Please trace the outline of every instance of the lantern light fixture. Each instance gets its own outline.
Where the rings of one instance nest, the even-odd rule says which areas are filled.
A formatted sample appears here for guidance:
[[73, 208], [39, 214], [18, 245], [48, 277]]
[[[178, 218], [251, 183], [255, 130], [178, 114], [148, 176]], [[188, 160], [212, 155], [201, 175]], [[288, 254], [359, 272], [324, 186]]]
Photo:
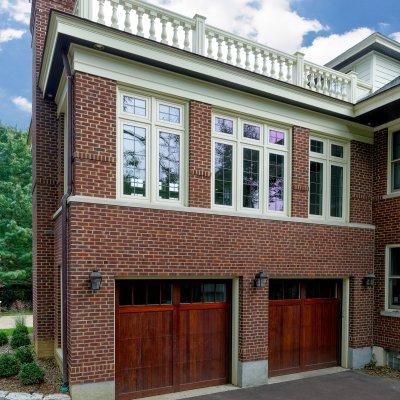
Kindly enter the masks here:
[[94, 293], [100, 290], [102, 281], [102, 277], [101, 273], [97, 270], [95, 270], [90, 273], [90, 287], [91, 289]]
[[255, 275], [254, 284], [254, 288], [265, 288], [267, 280], [267, 277], [263, 271], [261, 271]]

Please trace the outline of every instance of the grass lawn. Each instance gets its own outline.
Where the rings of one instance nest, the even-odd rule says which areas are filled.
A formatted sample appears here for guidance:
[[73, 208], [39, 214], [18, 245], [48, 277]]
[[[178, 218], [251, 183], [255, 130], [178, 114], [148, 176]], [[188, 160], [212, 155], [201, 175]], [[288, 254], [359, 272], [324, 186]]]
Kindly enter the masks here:
[[32, 315], [32, 311], [26, 310], [28, 311], [10, 311], [4, 310], [6, 311], [0, 311], [0, 317], [3, 316], [23, 316]]
[[[5, 333], [8, 335], [6, 336], [11, 336], [12, 332], [13, 332], [14, 328], [9, 328], [11, 329], [0, 329], [0, 331]], [[28, 328], [28, 330], [30, 334], [33, 333], [33, 327], [29, 327], [31, 328]]]

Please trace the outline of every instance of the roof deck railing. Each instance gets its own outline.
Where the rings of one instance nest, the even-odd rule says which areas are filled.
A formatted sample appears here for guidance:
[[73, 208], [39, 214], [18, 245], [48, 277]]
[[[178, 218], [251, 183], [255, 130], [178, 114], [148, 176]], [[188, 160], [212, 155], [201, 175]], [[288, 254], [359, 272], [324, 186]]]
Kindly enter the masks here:
[[370, 93], [369, 85], [358, 81], [356, 73], [352, 72], [347, 74], [322, 66], [310, 62], [304, 59], [304, 54], [298, 52], [293, 55], [282, 52], [248, 39], [206, 24], [206, 18], [199, 15], [190, 18], [143, 1], [135, 0], [76, 0], [75, 15], [127, 32], [194, 53], [259, 74], [282, 81], [287, 82], [324, 95], [353, 103]]

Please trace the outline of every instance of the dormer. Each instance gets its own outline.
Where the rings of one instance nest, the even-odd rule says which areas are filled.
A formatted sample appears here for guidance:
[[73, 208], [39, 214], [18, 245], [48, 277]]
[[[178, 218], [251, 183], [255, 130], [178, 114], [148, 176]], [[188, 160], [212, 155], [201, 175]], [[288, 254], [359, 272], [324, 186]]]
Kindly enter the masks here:
[[358, 79], [372, 86], [372, 92], [385, 89], [391, 86], [400, 75], [400, 43], [385, 36], [379, 33], [374, 33], [325, 65], [328, 67], [346, 73], [353, 71], [357, 73]]

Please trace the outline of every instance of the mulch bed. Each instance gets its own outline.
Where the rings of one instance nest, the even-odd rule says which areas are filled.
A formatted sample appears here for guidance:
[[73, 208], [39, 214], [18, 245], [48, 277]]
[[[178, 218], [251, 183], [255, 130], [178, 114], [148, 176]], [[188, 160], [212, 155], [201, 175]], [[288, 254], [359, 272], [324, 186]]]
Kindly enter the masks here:
[[[43, 384], [28, 386], [22, 385], [19, 381], [17, 377], [4, 378], [0, 378], [0, 390], [11, 392], [40, 393], [46, 395], [59, 393], [61, 381], [61, 377], [60, 370], [58, 366], [52, 358], [47, 360], [36, 360], [39, 366], [44, 370], [45, 374], [45, 381]], [[0, 354], [11, 352], [12, 354], [12, 351], [8, 344], [4, 346], [0, 347]]]
[[400, 381], [400, 371], [391, 368], [386, 366], [368, 366], [368, 365], [363, 369], [361, 370], [363, 373], [374, 376], [384, 377], [388, 378], [399, 379]]

